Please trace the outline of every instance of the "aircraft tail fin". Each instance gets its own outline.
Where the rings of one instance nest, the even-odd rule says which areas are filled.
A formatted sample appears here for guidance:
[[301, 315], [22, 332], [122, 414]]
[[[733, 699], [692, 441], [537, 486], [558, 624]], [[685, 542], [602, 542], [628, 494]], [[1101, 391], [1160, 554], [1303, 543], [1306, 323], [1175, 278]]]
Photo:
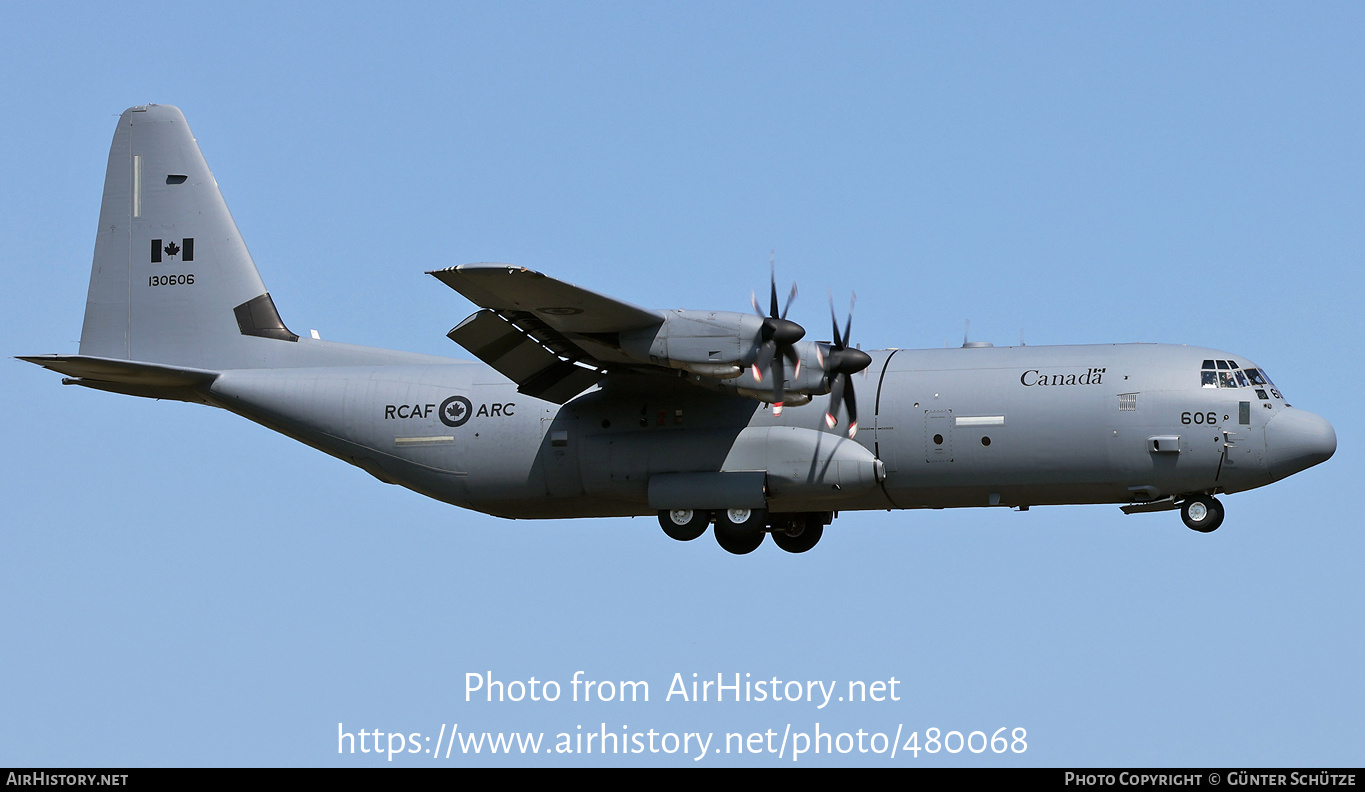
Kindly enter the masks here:
[[181, 110], [169, 105], [147, 105], [130, 108], [121, 115], [110, 150], [80, 347], [80, 356], [148, 362], [210, 370], [254, 367], [283, 356], [281, 346], [299, 340], [283, 324]]

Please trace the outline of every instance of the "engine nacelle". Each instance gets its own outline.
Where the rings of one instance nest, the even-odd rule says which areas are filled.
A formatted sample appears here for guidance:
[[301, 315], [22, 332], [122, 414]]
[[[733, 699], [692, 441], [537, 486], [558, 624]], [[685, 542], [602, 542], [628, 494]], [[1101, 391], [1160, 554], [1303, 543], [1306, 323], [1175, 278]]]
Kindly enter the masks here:
[[748, 314], [719, 311], [672, 310], [663, 312], [664, 321], [658, 326], [620, 334], [621, 350], [631, 357], [652, 364], [687, 370], [707, 376], [715, 376], [706, 371], [706, 367], [726, 366], [741, 367], [745, 364], [744, 357], [751, 352], [754, 338], [761, 329], [762, 319]]
[[[808, 403], [813, 395], [823, 395], [830, 391], [829, 379], [821, 366], [821, 355], [818, 344], [813, 342], [799, 342], [793, 346], [801, 360], [798, 368], [789, 361], [785, 361], [785, 403], [793, 407]], [[739, 375], [724, 382], [717, 383], [722, 390], [732, 391], [744, 396], [766, 402], [773, 401], [773, 385], [770, 371], [758, 372], [752, 364], [745, 367]]]
[[[773, 401], [772, 371], [758, 371], [754, 364], [765, 319], [751, 314], [720, 311], [671, 310], [663, 312], [665, 320], [658, 326], [621, 334], [619, 347], [628, 357], [653, 365], [661, 365], [687, 372], [691, 380], [701, 386], [767, 402]], [[822, 367], [822, 352], [819, 344], [801, 340], [792, 346], [800, 361], [799, 366], [785, 360], [785, 402], [794, 406], [809, 402], [812, 396], [828, 393], [830, 389], [828, 378]]]

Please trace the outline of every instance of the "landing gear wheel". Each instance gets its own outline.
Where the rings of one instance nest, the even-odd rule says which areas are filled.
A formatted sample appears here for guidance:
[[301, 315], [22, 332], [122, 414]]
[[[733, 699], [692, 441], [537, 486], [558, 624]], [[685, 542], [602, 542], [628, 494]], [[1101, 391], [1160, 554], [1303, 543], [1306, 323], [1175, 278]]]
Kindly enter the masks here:
[[659, 511], [659, 521], [666, 535], [673, 539], [680, 541], [690, 541], [702, 536], [710, 522], [710, 514], [706, 511], [676, 509]]
[[1203, 533], [1209, 533], [1217, 529], [1222, 523], [1224, 516], [1224, 510], [1221, 504], [1217, 499], [1203, 495], [1189, 497], [1183, 503], [1181, 509], [1182, 520], [1190, 529]]
[[715, 537], [719, 545], [729, 553], [740, 555], [750, 553], [757, 549], [763, 540], [766, 523], [766, 514], [765, 510], [732, 509], [717, 512], [714, 530]]
[[823, 532], [823, 523], [818, 517], [806, 516], [798, 519], [795, 523], [797, 533], [793, 534], [791, 529], [785, 530], [775, 530], [772, 534], [772, 538], [779, 548], [789, 553], [803, 553], [813, 548], [820, 539]]

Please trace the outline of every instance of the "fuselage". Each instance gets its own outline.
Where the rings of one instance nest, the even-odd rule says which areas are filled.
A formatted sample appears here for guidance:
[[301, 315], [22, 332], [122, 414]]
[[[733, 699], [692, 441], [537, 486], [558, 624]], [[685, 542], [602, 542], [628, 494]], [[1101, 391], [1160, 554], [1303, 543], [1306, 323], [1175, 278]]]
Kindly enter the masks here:
[[1237, 355], [1192, 347], [1153, 344], [862, 351], [851, 343], [851, 314], [841, 328], [833, 309], [828, 341], [805, 340], [806, 329], [787, 317], [772, 275], [767, 312], [754, 299], [754, 312], [644, 308], [516, 265], [488, 263], [449, 267], [429, 273], [479, 307], [446, 334], [480, 363], [328, 342], [289, 331], [255, 265], [182, 113], [169, 105], [143, 105], [122, 113], [111, 143], [79, 352], [23, 357], [91, 389], [220, 406], [356, 465], [378, 478], [450, 503], [511, 519], [656, 515], [666, 536], [686, 542], [709, 530], [728, 553], [752, 553], [769, 533], [786, 553], [808, 552], [839, 511], [1117, 502], [1128, 512], [1179, 509], [1186, 526], [1203, 534], [1218, 529], [1225, 511], [1214, 495], [1262, 486], [1331, 457], [1337, 438], [1326, 420], [1289, 406], [1259, 366]]
[[1235, 492], [1264, 485], [1332, 456], [1336, 437], [1326, 420], [1290, 406], [1257, 365], [1238, 355], [1195, 347], [1152, 344], [873, 351], [865, 376], [857, 376], [861, 430], [853, 439], [824, 425], [826, 395], [776, 416], [767, 405], [739, 396], [723, 397], [669, 375], [620, 375], [561, 406], [519, 394], [515, 385], [485, 365], [433, 358], [383, 365], [228, 370], [216, 379], [209, 393], [213, 402], [359, 466], [377, 477], [459, 506], [512, 518], [588, 517], [655, 514], [659, 506], [657, 483], [675, 474], [766, 472], [768, 508], [774, 512], [1096, 503], [1132, 504], [1200, 493]]

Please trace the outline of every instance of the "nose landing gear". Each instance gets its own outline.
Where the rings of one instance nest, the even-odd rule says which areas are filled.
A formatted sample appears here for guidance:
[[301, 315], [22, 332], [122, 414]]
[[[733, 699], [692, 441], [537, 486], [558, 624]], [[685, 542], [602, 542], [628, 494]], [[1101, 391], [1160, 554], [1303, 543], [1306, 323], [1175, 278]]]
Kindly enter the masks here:
[[1188, 498], [1181, 504], [1181, 517], [1188, 528], [1203, 533], [1210, 533], [1217, 529], [1222, 523], [1224, 516], [1224, 509], [1220, 502], [1216, 499], [1206, 495], [1196, 495]]

